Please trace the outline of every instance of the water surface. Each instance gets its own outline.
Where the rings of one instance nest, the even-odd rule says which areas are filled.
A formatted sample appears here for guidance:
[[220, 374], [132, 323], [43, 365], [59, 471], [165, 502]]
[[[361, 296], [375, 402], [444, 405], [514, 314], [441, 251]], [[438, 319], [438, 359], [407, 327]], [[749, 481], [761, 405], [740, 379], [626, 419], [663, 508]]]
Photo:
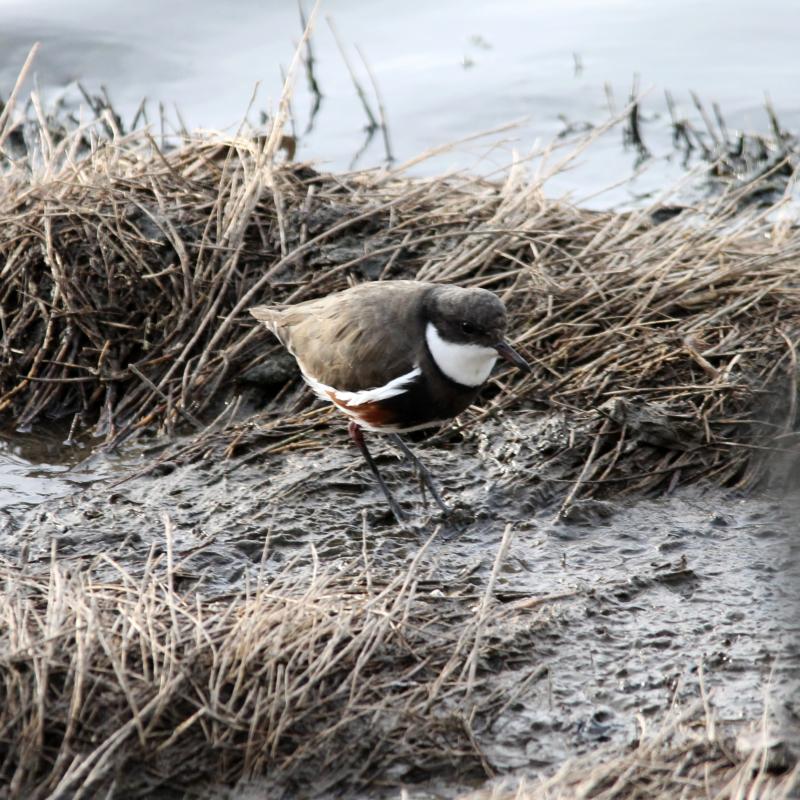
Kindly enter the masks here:
[[[385, 160], [385, 146], [380, 135], [365, 144], [366, 118], [326, 18], [332, 18], [354, 70], [377, 110], [373, 89], [358, 48], [374, 74], [384, 100], [393, 154], [400, 163], [424, 151], [513, 120], [523, 120], [518, 129], [502, 137], [503, 145], [471, 144], [418, 167], [430, 173], [456, 168], [488, 172], [508, 164], [513, 149], [523, 155], [575, 125], [601, 123], [627, 103], [636, 74], [643, 94], [643, 139], [655, 155], [673, 154], [663, 91], [673, 92], [679, 112], [702, 124], [689, 96], [693, 89], [708, 103], [718, 102], [731, 129], [768, 130], [763, 101], [768, 91], [785, 127], [800, 128], [800, 104], [796, 89], [800, 65], [800, 14], [793, 0], [719, 0], [662, 2], [623, 0], [504, 0], [492, 3], [445, 0], [441, 3], [329, 0], [323, 3], [312, 41], [316, 78], [324, 96], [317, 118], [309, 120], [313, 99], [303, 72], [298, 75], [293, 104], [299, 158], [314, 160], [331, 169], [348, 169], [363, 146], [356, 164], [369, 167]], [[33, 41], [43, 43], [34, 71], [40, 87], [49, 98], [65, 93], [75, 97], [74, 82], [80, 80], [93, 92], [105, 84], [116, 107], [130, 120], [143, 97], [150, 99], [150, 117], [158, 129], [158, 102], [173, 122], [177, 105], [188, 128], [236, 130], [258, 85], [249, 120], [258, 127], [261, 111], [272, 111], [301, 29], [295, 2], [236, 0], [223, 6], [205, 1], [165, 3], [147, 0], [132, 4], [79, 0], [68, 5], [54, 0], [1, 0], [0, 11], [0, 93], [6, 96]], [[596, 205], [623, 204], [674, 181], [683, 171], [680, 158], [658, 159], [647, 173], [632, 183], [596, 198], [595, 193], [631, 174], [638, 153], [622, 148], [619, 128], [590, 150], [578, 167], [551, 182], [551, 194], [569, 192]]]

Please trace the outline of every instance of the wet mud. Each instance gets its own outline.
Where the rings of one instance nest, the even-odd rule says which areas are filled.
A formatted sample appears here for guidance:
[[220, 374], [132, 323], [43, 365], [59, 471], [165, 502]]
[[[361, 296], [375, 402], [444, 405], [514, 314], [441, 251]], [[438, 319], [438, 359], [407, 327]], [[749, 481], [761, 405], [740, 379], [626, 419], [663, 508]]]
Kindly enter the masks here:
[[[499, 774], [549, 772], [566, 758], [608, 744], [626, 747], [636, 736], [638, 715], [657, 720], [675, 705], [707, 693], [720, 719], [747, 724], [766, 712], [774, 733], [796, 744], [800, 730], [800, 497], [786, 493], [743, 496], [717, 489], [687, 488], [660, 498], [629, 498], [578, 504], [566, 520], [558, 517], [559, 499], [568, 488], [559, 483], [557, 465], [541, 471], [541, 454], [530, 444], [546, 425], [558, 432], [557, 421], [543, 417], [537, 430], [523, 428], [521, 419], [510, 415], [486, 422], [463, 439], [419, 443], [416, 450], [439, 480], [446, 500], [458, 510], [450, 520], [426, 511], [414, 475], [388, 441], [373, 436], [372, 447], [381, 469], [405, 509], [414, 515], [412, 526], [396, 527], [370, 474], [342, 430], [331, 429], [323, 447], [265, 458], [245, 456], [185, 464], [170, 457], [178, 446], [148, 446], [119, 460], [93, 463], [103, 479], [68, 496], [8, 510], [0, 534], [0, 555], [45, 570], [54, 546], [59, 560], [114, 573], [99, 557], [107, 557], [135, 572], [152, 550], [164, 549], [164, 516], [174, 524], [174, 571], [183, 588], [210, 596], [240, 590], [248, 582], [284, 569], [290, 560], [299, 577], [319, 563], [334, 565], [361, 557], [389, 572], [406, 567], [432, 535], [423, 571], [438, 583], [471, 584], [483, 592], [506, 526], [512, 525], [513, 538], [494, 591], [499, 601], [544, 601], [549, 613], [517, 670], [499, 672], [497, 682], [527, 683], [523, 697], [501, 713], [489, 729], [475, 732], [490, 767]], [[125, 479], [157, 454], [160, 464], [147, 474]], [[447, 776], [448, 793], [459, 789], [457, 776]]]

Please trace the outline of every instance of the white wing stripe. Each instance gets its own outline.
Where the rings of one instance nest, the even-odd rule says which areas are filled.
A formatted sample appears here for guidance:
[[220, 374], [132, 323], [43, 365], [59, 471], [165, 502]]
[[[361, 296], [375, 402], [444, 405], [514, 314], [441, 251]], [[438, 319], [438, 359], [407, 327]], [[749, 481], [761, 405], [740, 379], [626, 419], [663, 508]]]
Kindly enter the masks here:
[[331, 394], [339, 401], [350, 406], [356, 406], [388, 399], [406, 392], [409, 384], [421, 375], [421, 369], [417, 366], [409, 372], [394, 379], [382, 386], [353, 392], [349, 391], [342, 391], [326, 385], [311, 377], [300, 364], [301, 372], [304, 379], [316, 394], [323, 399], [331, 401]]

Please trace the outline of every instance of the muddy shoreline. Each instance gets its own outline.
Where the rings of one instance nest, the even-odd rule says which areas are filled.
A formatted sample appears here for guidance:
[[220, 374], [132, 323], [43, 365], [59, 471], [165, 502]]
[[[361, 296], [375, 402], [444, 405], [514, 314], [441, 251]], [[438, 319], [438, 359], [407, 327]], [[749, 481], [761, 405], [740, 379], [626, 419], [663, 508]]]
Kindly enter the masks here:
[[[421, 591], [484, 592], [507, 525], [514, 531], [494, 589], [495, 603], [534, 603], [540, 610], [516, 658], [485, 679], [497, 691], [509, 693], [527, 680], [525, 691], [484, 729], [474, 731], [479, 749], [494, 775], [549, 775], [567, 760], [609, 746], [623, 751], [636, 737], [638, 717], [656, 724], [674, 709], [707, 694], [720, 721], [743, 732], [766, 712], [771, 735], [784, 744], [798, 741], [800, 670], [800, 559], [797, 522], [800, 515], [797, 494], [762, 493], [749, 496], [707, 487], [681, 490], [668, 497], [623, 499], [585, 508], [572, 521], [557, 519], [558, 503], [538, 504], [519, 486], [527, 455], [513, 418], [487, 423], [462, 443], [420, 445], [423, 458], [443, 480], [444, 495], [463, 512], [456, 526], [426, 514], [408, 470], [386, 444], [378, 448], [381, 468], [407, 508], [416, 512], [416, 528], [404, 531], [394, 526], [365, 467], [334, 429], [324, 448], [263, 459], [207, 460], [181, 466], [168, 457], [181, 447], [173, 443], [160, 453], [162, 466], [140, 477], [96, 485], [73, 496], [32, 508], [5, 527], [0, 539], [0, 558], [33, 573], [47, 572], [54, 548], [59, 563], [70, 571], [113, 582], [118, 564], [135, 577], [155, 554], [165, 554], [164, 520], [172, 526], [172, 577], [179, 592], [209, 598], [229, 596], [290, 570], [300, 584], [320, 566], [339, 571], [363, 557], [382, 575], [402, 574], [432, 536], [420, 566]], [[393, 765], [391, 783], [406, 786], [411, 796], [454, 796], [477, 784], [480, 769], [465, 784], [445, 769], [423, 778], [412, 765]], [[196, 796], [216, 796], [217, 789], [195, 787]], [[255, 780], [249, 792], [270, 787]]]

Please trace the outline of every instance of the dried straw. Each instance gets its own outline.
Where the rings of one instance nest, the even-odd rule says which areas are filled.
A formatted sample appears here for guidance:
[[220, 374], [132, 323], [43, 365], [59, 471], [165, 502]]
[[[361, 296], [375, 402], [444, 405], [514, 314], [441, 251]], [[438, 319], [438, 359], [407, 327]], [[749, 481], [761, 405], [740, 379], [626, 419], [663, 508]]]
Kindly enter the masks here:
[[[32, 160], [15, 161], [0, 177], [0, 412], [9, 424], [24, 428], [64, 415], [111, 447], [147, 429], [203, 428], [237, 379], [280, 360], [280, 347], [244, 313], [254, 303], [292, 303], [343, 288], [353, 281], [408, 278], [486, 287], [500, 293], [509, 307], [512, 336], [537, 367], [528, 379], [501, 373], [495, 384], [501, 393], [463, 417], [463, 426], [508, 407], [559, 410], [583, 435], [573, 439], [572, 499], [606, 491], [663, 489], [703, 477], [742, 488], [754, 485], [768, 472], [767, 451], [790, 450], [797, 444], [797, 344], [800, 339], [800, 235], [777, 208], [742, 207], [759, 182], [738, 186], [662, 221], [661, 204], [629, 213], [595, 213], [544, 198], [541, 181], [518, 165], [502, 184], [467, 176], [413, 180], [397, 170], [328, 175], [301, 164], [276, 164], [274, 139], [267, 154], [261, 139], [193, 140], [164, 153], [146, 132], [92, 141], [92, 153], [76, 162], [76, 142], [64, 138], [32, 174]], [[195, 455], [269, 437], [270, 447], [288, 430], [320, 445], [326, 417], [304, 415], [297, 373], [273, 380], [270, 403], [257, 430], [248, 424], [201, 432]]]
[[[48, 574], [34, 574], [0, 562], [0, 788], [0, 797], [83, 798], [103, 796], [148, 797], [158, 787], [183, 788], [200, 780], [229, 783], [266, 775], [273, 786], [298, 784], [313, 793], [341, 784], [361, 787], [376, 776], [447, 767], [480, 771], [483, 760], [471, 730], [510, 702], [507, 687], [498, 690], [484, 667], [489, 657], [493, 674], [529, 652], [538, 617], [548, 612], [486, 601], [473, 589], [421, 580], [424, 546], [406, 572], [387, 576], [363, 561], [336, 571], [321, 569], [303, 577], [291, 562], [279, 576], [233, 596], [210, 598], [179, 590], [171, 562], [171, 524], [165, 519], [166, 557], [152, 555], [140, 575], [133, 575], [103, 555], [97, 565], [115, 569], [118, 579], [101, 581], [54, 558]], [[488, 624], [493, 636], [481, 635]]]
[[462, 796], [460, 800], [622, 800], [745, 800], [790, 800], [800, 789], [800, 767], [783, 742], [772, 737], [763, 729], [737, 736], [732, 726], [724, 726], [719, 736], [715, 732], [718, 725], [712, 710], [700, 702], [674, 711], [667, 718], [651, 728], [640, 718], [641, 731], [635, 744], [626, 754], [618, 750], [598, 751], [568, 760], [550, 778], [518, 781], [510, 788], [501, 784]]

